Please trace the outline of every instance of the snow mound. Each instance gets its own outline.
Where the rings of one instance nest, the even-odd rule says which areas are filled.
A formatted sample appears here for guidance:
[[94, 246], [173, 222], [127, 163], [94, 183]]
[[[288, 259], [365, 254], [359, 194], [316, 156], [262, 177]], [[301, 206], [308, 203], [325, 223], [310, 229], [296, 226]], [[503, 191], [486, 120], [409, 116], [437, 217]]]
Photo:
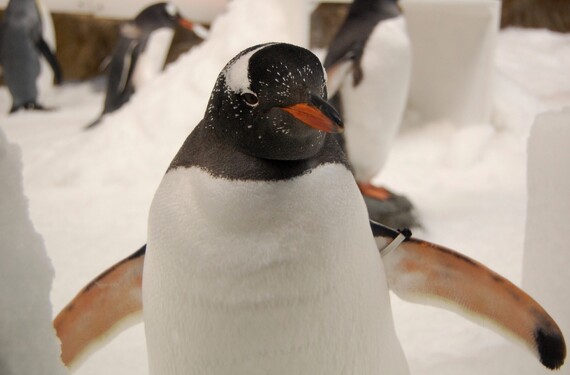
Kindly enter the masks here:
[[51, 306], [49, 297], [54, 271], [45, 250], [42, 239], [35, 230], [28, 216], [27, 201], [23, 193], [22, 168], [20, 152], [18, 147], [7, 142], [4, 132], [0, 131], [0, 259], [0, 306], [2, 306], [0, 314], [0, 373], [4, 375], [38, 374], [43, 373], [56, 375], [67, 373], [59, 358], [59, 344], [52, 326]]

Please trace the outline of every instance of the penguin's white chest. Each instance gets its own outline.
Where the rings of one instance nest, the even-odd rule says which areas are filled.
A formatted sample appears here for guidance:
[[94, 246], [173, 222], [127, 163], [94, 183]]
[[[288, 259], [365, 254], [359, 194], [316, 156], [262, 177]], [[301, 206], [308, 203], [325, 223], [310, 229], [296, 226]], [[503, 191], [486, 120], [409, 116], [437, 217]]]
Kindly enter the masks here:
[[361, 63], [363, 78], [358, 86], [354, 87], [352, 76], [345, 80], [341, 89], [346, 127], [345, 136], [347, 150], [358, 181], [368, 181], [380, 171], [386, 161], [388, 153], [401, 123], [407, 99], [411, 75], [411, 47], [407, 32], [404, 18], [400, 16], [389, 20], [382, 21], [375, 27], [366, 44]]
[[406, 363], [395, 335], [382, 263], [371, 234], [364, 205], [351, 175], [344, 166], [329, 164], [318, 168], [306, 175], [286, 181], [264, 182], [245, 182], [216, 179], [200, 169], [178, 169], [168, 172], [154, 198], [150, 214], [148, 246], [143, 279], [143, 307], [151, 375], [187, 374], [407, 374]]
[[147, 42], [146, 48], [144, 50], [139, 56], [133, 75], [133, 84], [135, 88], [139, 90], [146, 85], [161, 73], [165, 64], [166, 60], [174, 35], [174, 31], [168, 28], [161, 28], [151, 33]]

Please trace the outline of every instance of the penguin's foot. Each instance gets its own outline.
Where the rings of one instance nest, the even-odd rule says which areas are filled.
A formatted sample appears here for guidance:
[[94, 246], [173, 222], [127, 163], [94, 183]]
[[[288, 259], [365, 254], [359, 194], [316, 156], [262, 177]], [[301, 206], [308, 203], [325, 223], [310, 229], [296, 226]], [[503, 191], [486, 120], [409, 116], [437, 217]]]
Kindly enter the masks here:
[[17, 105], [18, 106], [13, 105], [9, 113], [13, 113], [18, 111], [21, 109], [27, 110], [48, 111], [52, 111], [53, 109], [54, 108], [49, 108], [42, 105], [34, 101], [30, 101], [32, 102], [27, 102], [23, 104]]
[[358, 183], [359, 188], [364, 198], [370, 219], [395, 228], [411, 228], [420, 226], [419, 222], [415, 216], [413, 206], [409, 199], [404, 196], [396, 194], [389, 190], [383, 187], [379, 187], [368, 183]]

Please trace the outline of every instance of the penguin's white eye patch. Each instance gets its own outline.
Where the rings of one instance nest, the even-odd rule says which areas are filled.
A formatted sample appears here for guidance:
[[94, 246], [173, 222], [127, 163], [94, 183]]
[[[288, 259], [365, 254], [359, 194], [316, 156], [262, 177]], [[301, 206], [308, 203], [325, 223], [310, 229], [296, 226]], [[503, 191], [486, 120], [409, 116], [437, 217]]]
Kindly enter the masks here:
[[259, 99], [258, 99], [257, 95], [252, 92], [245, 92], [240, 95], [240, 96], [243, 101], [248, 105], [252, 107], [256, 107], [259, 103]]
[[178, 14], [178, 9], [175, 4], [169, 3], [165, 5], [165, 8], [166, 12], [171, 16], [176, 16], [174, 15]]

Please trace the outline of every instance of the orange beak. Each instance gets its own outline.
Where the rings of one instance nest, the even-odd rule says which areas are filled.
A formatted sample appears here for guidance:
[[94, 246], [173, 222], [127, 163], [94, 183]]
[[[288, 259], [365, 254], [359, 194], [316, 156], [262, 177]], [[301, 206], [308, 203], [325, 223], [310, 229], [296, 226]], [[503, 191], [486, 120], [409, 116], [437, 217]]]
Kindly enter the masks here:
[[343, 130], [343, 123], [337, 111], [329, 104], [324, 100], [310, 93], [308, 103], [301, 103], [286, 107], [280, 108], [305, 124], [315, 129], [329, 133], [341, 133]]
[[185, 19], [186, 18], [179, 17], [178, 20], [178, 24], [183, 27], [189, 30], [193, 30], [194, 25], [193, 24], [193, 23]]

